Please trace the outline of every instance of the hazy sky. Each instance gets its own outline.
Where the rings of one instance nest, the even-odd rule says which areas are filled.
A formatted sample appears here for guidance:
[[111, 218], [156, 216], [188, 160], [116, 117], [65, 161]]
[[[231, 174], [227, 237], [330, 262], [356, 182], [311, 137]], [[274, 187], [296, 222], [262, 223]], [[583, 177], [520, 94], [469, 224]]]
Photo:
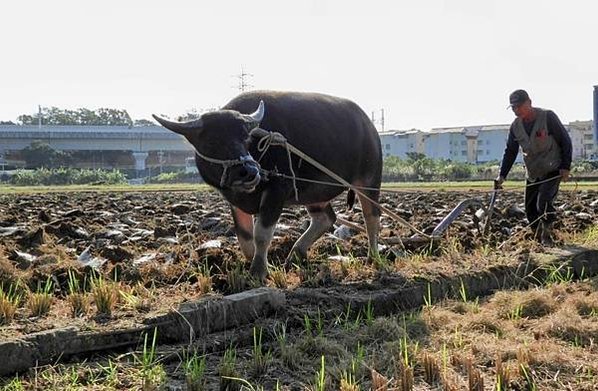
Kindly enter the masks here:
[[106, 107], [126, 109], [134, 119], [149, 118], [151, 113], [174, 115], [197, 109], [222, 106], [237, 93], [235, 76], [242, 67], [254, 76], [249, 80], [254, 88], [324, 92], [353, 99], [368, 113], [385, 108], [387, 130], [449, 126], [510, 123], [514, 116], [506, 108], [509, 93], [515, 88], [527, 88], [535, 105], [555, 110], [564, 122], [592, 119], [592, 88], [598, 81], [598, 2], [585, 0], [455, 0], [403, 1], [295, 0], [233, 1], [129, 0], [16, 0], [0, 2], [0, 120], [15, 120], [19, 114], [36, 112], [38, 105], [73, 109]]

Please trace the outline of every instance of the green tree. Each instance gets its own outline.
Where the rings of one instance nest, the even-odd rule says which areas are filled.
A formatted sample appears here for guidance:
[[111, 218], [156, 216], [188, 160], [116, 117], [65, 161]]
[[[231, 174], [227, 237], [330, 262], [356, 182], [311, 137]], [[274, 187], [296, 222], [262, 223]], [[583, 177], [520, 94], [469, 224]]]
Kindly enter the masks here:
[[215, 111], [219, 109], [215, 108], [199, 109], [194, 108], [189, 110], [185, 113], [185, 114], [178, 117], [177, 116], [177, 121], [185, 122], [195, 120], [205, 113]]
[[25, 161], [28, 168], [37, 168], [44, 167], [48, 168], [64, 166], [69, 164], [70, 160], [70, 153], [55, 150], [43, 141], [36, 140], [31, 143], [32, 144], [21, 151], [22, 156]]
[[135, 126], [157, 126], [155, 125], [157, 124], [152, 121], [145, 119], [138, 119], [140, 120], [135, 120], [133, 124]]
[[[96, 111], [84, 108], [80, 108], [76, 110], [60, 109], [56, 107], [44, 107], [41, 110], [42, 125], [93, 125], [132, 126], [133, 122], [127, 111], [123, 110], [106, 108], [101, 108]], [[36, 113], [32, 115], [24, 114], [18, 117], [18, 121], [24, 125], [34, 125], [38, 124], [40, 113]]]

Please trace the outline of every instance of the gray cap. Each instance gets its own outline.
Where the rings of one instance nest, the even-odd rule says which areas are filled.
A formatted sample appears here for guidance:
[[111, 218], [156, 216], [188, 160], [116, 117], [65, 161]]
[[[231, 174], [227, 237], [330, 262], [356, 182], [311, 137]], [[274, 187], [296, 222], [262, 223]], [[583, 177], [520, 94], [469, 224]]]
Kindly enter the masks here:
[[524, 90], [520, 89], [514, 91], [510, 94], [509, 99], [510, 105], [506, 108], [511, 108], [511, 107], [520, 105], [524, 103], [529, 100], [530, 100], [528, 93]]

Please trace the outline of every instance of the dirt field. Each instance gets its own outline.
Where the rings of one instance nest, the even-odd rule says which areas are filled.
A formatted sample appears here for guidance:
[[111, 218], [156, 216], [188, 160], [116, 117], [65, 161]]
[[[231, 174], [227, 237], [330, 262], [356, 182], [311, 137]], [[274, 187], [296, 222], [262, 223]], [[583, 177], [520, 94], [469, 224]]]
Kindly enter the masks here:
[[[326, 301], [304, 300], [307, 290], [351, 297], [356, 290], [378, 293], [415, 281], [437, 281], [468, 273], [483, 273], [491, 268], [516, 267], [532, 253], [545, 252], [525, 228], [522, 190], [500, 194], [489, 238], [481, 237], [479, 219], [484, 217], [477, 206], [467, 209], [449, 228], [438, 245], [413, 248], [383, 242], [383, 259], [372, 263], [366, 259], [367, 240], [364, 234], [343, 227], [319, 240], [311, 250], [309, 264], [287, 272], [279, 266], [307, 223], [307, 213], [299, 208], [284, 211], [270, 251], [271, 273], [268, 285], [286, 290], [288, 306], [281, 312], [248, 325], [201, 339], [191, 346], [160, 345], [156, 357], [150, 356], [151, 334], [144, 354], [141, 340], [136, 355], [128, 351], [99, 352], [70, 364], [41, 367], [5, 381], [8, 389], [110, 389], [185, 389], [185, 378], [200, 373], [201, 363], [205, 363], [205, 389], [277, 389], [314, 389], [365, 390], [369, 389], [524, 390], [545, 389], [598, 390], [598, 299], [595, 279], [572, 274], [567, 269], [551, 271], [546, 279], [519, 290], [504, 290], [485, 297], [470, 297], [469, 288], [463, 282], [456, 298], [436, 299], [431, 293], [423, 306], [396, 313], [369, 305], [358, 309]], [[104, 332], [135, 327], [147, 317], [177, 309], [178, 305], [205, 296], [225, 295], [249, 289], [254, 285], [245, 272], [249, 266], [238, 249], [227, 204], [214, 192], [151, 192], [141, 193], [80, 192], [0, 195], [0, 281], [3, 293], [0, 299], [0, 342], [39, 332], [73, 325], [81, 330]], [[437, 191], [421, 192], [386, 193], [382, 203], [428, 234], [459, 201], [474, 198], [485, 206], [490, 196], [480, 192]], [[584, 190], [559, 194], [558, 243], [597, 247], [598, 192]], [[384, 215], [381, 238], [409, 237], [412, 233]], [[361, 225], [360, 210], [346, 211], [341, 197], [335, 203], [335, 210], [344, 218]], [[187, 348], [197, 352], [198, 360], [191, 360]], [[73, 303], [79, 303], [79, 314], [73, 316]]]

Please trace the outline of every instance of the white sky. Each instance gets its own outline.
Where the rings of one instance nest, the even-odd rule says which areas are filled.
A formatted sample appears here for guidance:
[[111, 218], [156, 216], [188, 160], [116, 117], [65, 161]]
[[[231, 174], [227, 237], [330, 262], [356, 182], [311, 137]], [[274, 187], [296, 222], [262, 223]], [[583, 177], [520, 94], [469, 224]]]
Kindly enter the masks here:
[[152, 112], [173, 115], [196, 109], [222, 106], [239, 91], [234, 88], [241, 66], [254, 75], [250, 82], [258, 89], [317, 91], [350, 98], [368, 112], [385, 108], [386, 129], [399, 129], [510, 123], [514, 116], [506, 108], [509, 93], [516, 88], [527, 88], [535, 105], [555, 110], [564, 122], [592, 119], [592, 86], [598, 83], [598, 2], [585, 0], [427, 0], [417, 1], [345, 0], [163, 1], [145, 0], [10, 0], [0, 2], [0, 120], [16, 120], [17, 115], [34, 113], [39, 105], [73, 109], [106, 107], [126, 109], [134, 119], [149, 118]]

